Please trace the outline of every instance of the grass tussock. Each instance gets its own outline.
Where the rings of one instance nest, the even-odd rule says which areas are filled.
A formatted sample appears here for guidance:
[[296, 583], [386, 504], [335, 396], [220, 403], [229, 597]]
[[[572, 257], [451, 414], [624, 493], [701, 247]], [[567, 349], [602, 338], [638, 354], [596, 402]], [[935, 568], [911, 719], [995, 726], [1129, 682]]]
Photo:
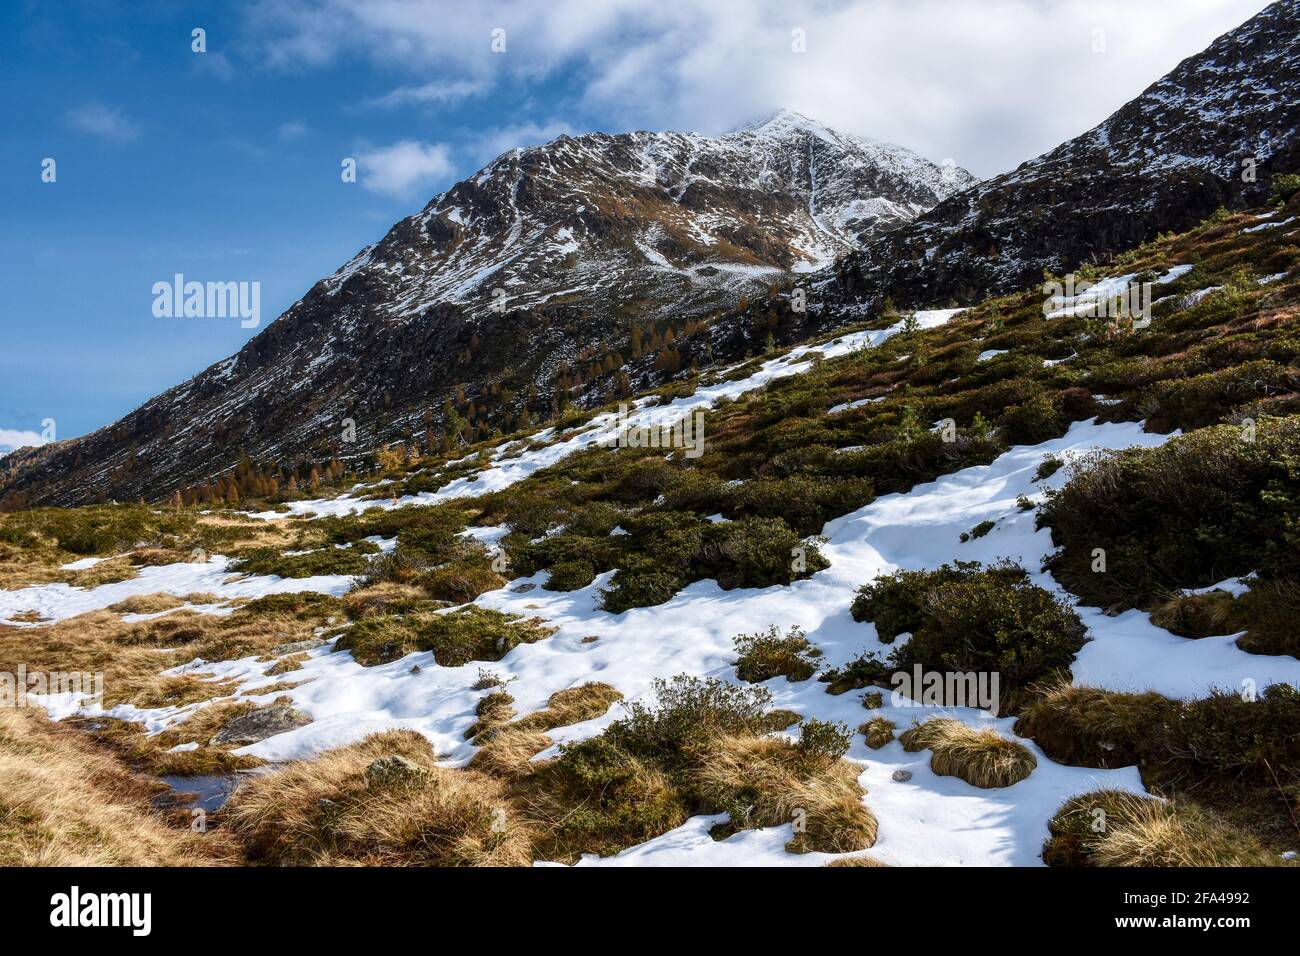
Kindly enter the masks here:
[[388, 581], [352, 589], [341, 599], [348, 615], [356, 619], [406, 613], [428, 605], [429, 597], [423, 589], [415, 585]]
[[1049, 837], [1043, 849], [1043, 861], [1054, 866], [1210, 867], [1269, 866], [1285, 865], [1277, 854], [1267, 852], [1250, 833], [1234, 827], [1181, 798], [1169, 801], [1138, 796], [1126, 792], [1102, 790], [1078, 796], [1064, 804], [1049, 823]]
[[932, 753], [930, 766], [934, 773], [943, 776], [955, 776], [974, 786], [987, 789], [1011, 786], [1027, 778], [1037, 765], [1036, 759], [1028, 749], [991, 729], [976, 730], [956, 720], [940, 718], [913, 727], [901, 733], [900, 738], [905, 750], [912, 752], [929, 749]]
[[183, 606], [187, 601], [166, 592], [142, 595], [133, 595], [108, 607], [107, 610], [120, 614], [154, 614], [168, 611]]
[[276, 865], [485, 866], [529, 866], [532, 861], [533, 833], [512, 807], [499, 780], [473, 770], [451, 770], [438, 767], [433, 749], [425, 738], [411, 731], [388, 731], [244, 782], [226, 807], [227, 824], [254, 862]]
[[859, 731], [864, 735], [867, 746], [873, 749], [880, 749], [895, 739], [896, 724], [884, 717], [875, 717], [860, 726]]
[[865, 855], [857, 855], [859, 856], [844, 857], [838, 858], [827, 863], [826, 866], [835, 868], [854, 867], [888, 867], [889, 865], [873, 857]]

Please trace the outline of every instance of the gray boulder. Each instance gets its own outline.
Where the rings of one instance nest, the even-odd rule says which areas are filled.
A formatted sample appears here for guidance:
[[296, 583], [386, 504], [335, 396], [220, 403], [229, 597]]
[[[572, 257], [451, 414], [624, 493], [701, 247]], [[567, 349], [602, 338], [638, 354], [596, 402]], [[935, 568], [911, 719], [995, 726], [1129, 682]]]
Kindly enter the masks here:
[[245, 746], [311, 723], [310, 717], [286, 704], [274, 704], [233, 718], [209, 741], [210, 745], [224, 745]]

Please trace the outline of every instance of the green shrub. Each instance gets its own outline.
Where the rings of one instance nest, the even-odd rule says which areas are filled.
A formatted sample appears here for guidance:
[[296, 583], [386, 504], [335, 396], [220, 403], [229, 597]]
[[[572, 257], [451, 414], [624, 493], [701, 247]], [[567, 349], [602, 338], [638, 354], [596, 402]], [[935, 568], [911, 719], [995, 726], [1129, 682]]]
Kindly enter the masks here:
[[625, 549], [619, 570], [601, 594], [604, 609], [613, 613], [664, 603], [692, 581], [713, 578], [723, 589], [765, 587], [805, 577], [830, 566], [814, 542], [806, 542], [779, 519], [749, 518], [714, 524], [692, 515], [675, 512], [642, 514], [628, 522], [629, 535], [621, 540]]
[[341, 615], [343, 611], [343, 602], [330, 594], [307, 592], [290, 592], [265, 595], [254, 599], [239, 607], [236, 614], [240, 616], [274, 616], [289, 615], [300, 621], [313, 620]]
[[338, 651], [350, 651], [359, 664], [370, 666], [389, 662], [418, 651], [432, 651], [436, 662], [443, 667], [458, 667], [473, 661], [498, 661], [516, 646], [541, 640], [554, 632], [554, 628], [546, 628], [539, 619], [525, 619], [472, 605], [450, 613], [439, 613], [433, 610], [363, 618], [341, 632], [334, 646]]
[[253, 575], [273, 575], [285, 578], [303, 578], [321, 575], [352, 575], [365, 574], [370, 568], [368, 556], [379, 551], [375, 545], [364, 541], [360, 541], [347, 548], [330, 546], [300, 554], [286, 554], [276, 548], [267, 547], [252, 549], [243, 553], [229, 568], [235, 572]]
[[627, 752], [665, 766], [671, 766], [684, 760], [686, 753], [716, 735], [753, 735], [771, 730], [766, 716], [772, 700], [771, 694], [763, 688], [741, 686], [710, 678], [695, 678], [679, 675], [670, 680], [656, 679], [653, 683], [653, 702], [636, 701], [625, 704], [627, 716], [609, 727], [604, 736]]
[[599, 572], [591, 562], [579, 559], [560, 562], [552, 566], [545, 586], [547, 590], [562, 592], [578, 590], [591, 584]]
[[420, 575], [416, 580], [431, 598], [456, 604], [467, 603], [484, 593], [505, 586], [506, 579], [494, 571], [486, 554], [480, 553], [441, 565]]
[[819, 680], [828, 684], [827, 692], [833, 695], [839, 695], [851, 690], [863, 688], [871, 685], [888, 686], [891, 670], [890, 666], [875, 652], [864, 651], [843, 666], [826, 670], [820, 675]]
[[[1150, 606], [1168, 592], [1211, 585], [1225, 578], [1257, 571], [1263, 581], [1292, 581], [1300, 559], [1300, 419], [1261, 419], [1256, 425], [1253, 442], [1241, 427], [1224, 424], [1173, 438], [1162, 446], [1093, 455], [1072, 466], [1070, 480], [1061, 490], [1051, 491], [1037, 518], [1039, 527], [1050, 527], [1058, 551], [1046, 564], [1063, 585], [1092, 604], [1107, 607]], [[1094, 571], [1095, 549], [1104, 551], [1105, 572]]]
[[927, 593], [943, 585], [968, 579], [980, 570], [980, 563], [958, 561], [951, 565], [944, 565], [934, 570], [909, 571], [901, 570], [889, 575], [882, 575], [859, 589], [849, 611], [856, 622], [874, 622], [879, 640], [890, 644], [901, 634], [915, 632], [923, 622], [922, 607]]
[[991, 520], [984, 520], [977, 524], [968, 532], [961, 533], [959, 537], [963, 543], [986, 536], [997, 524]]
[[800, 735], [797, 745], [800, 760], [804, 766], [812, 769], [828, 767], [842, 759], [852, 745], [852, 735], [845, 723], [833, 721], [823, 721], [813, 718], [807, 718], [800, 724]]
[[1070, 424], [1057, 397], [1040, 394], [1008, 409], [997, 420], [997, 426], [1004, 440], [1011, 445], [1036, 445], [1063, 435]]
[[886, 678], [889, 670], [910, 672], [918, 665], [923, 671], [996, 673], [1007, 710], [1018, 707], [1030, 686], [1067, 670], [1084, 642], [1084, 628], [1069, 605], [1032, 583], [1023, 569], [1007, 563], [981, 569], [977, 563], [960, 562], [931, 571], [902, 571], [880, 578], [860, 589], [851, 611], [856, 620], [876, 622], [877, 632], [893, 637], [910, 630], [912, 638], [892, 651], [888, 666], [868, 655], [828, 677], [834, 683], [849, 685], [854, 676], [875, 682]]
[[826, 522], [854, 511], [874, 499], [874, 486], [869, 478], [834, 478], [798, 475], [784, 478], [757, 478], [723, 492], [726, 512], [781, 520], [800, 533], [810, 534], [818, 533]]
[[430, 560], [425, 556], [405, 550], [395, 551], [379, 555], [372, 559], [365, 568], [358, 586], [365, 588], [388, 582], [400, 584], [411, 584], [428, 571], [431, 565]]
[[617, 572], [611, 582], [611, 586], [600, 591], [601, 606], [606, 611], [616, 614], [635, 608], [653, 606], [667, 602], [688, 583], [686, 576], [661, 569], [651, 560], [628, 558], [625, 566]]
[[821, 656], [821, 651], [809, 643], [802, 629], [796, 625], [783, 637], [779, 630], [774, 624], [766, 632], [737, 636], [734, 641], [738, 658], [736, 668], [739, 679], [752, 683], [759, 683], [783, 675], [790, 683], [809, 679], [816, 671], [815, 659]]
[[187, 547], [203, 543], [215, 532], [198, 529], [196, 513], [186, 510], [158, 509], [142, 505], [99, 505], [75, 508], [43, 508], [0, 515], [0, 541], [26, 548], [33, 548], [51, 544], [61, 550], [76, 555], [107, 555], [142, 547]]
[[623, 551], [616, 538], [577, 533], [571, 529], [518, 545], [513, 535], [508, 539], [507, 550], [510, 556], [513, 574], [530, 575], [542, 569], [551, 569], [551, 578], [547, 588], [554, 591], [567, 591], [585, 587], [599, 573], [617, 566]]
[[1148, 429], [1167, 433], [1177, 428], [1189, 430], [1222, 422], [1236, 409], [1250, 402], [1273, 395], [1294, 392], [1300, 383], [1300, 378], [1293, 369], [1275, 361], [1260, 359], [1195, 376], [1158, 382], [1149, 389], [1143, 400], [1151, 410], [1147, 417]]
[[766, 736], [766, 732], [788, 722], [788, 717], [767, 712], [770, 696], [765, 690], [728, 684], [713, 679], [679, 676], [669, 681], [655, 681], [653, 702], [626, 705], [629, 713], [596, 738], [562, 746], [559, 758], [541, 768], [531, 780], [530, 806], [543, 817], [554, 819], [553, 834], [561, 856], [583, 852], [610, 853], [661, 834], [697, 813], [726, 813], [730, 821], [714, 831], [720, 837], [740, 829], [784, 824], [802, 810], [806, 829], [787, 845], [788, 851], [846, 852], [869, 847], [875, 840], [876, 821], [862, 803], [857, 768], [840, 761], [851, 741], [844, 725], [810, 720], [803, 723], [799, 743]]
[[1300, 191], [1300, 174], [1293, 173], [1275, 174], [1271, 181], [1272, 190], [1269, 201], [1273, 204], [1285, 204]]
[[434, 557], [452, 546], [465, 527], [466, 512], [448, 506], [388, 508], [374, 508], [356, 515], [323, 517], [312, 523], [327, 537], [328, 542], [339, 544], [354, 542], [368, 537], [397, 538], [410, 549], [422, 551]]

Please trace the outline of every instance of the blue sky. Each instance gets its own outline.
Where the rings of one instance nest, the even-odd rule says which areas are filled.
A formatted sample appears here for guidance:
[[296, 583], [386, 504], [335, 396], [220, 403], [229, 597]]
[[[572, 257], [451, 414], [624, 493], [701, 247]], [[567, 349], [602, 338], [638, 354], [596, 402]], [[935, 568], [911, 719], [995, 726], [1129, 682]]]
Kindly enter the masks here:
[[[179, 273], [200, 281], [260, 282], [263, 327], [322, 278], [436, 194], [509, 147], [547, 141], [562, 132], [648, 128], [723, 132], [788, 106], [849, 132], [902, 143], [937, 160], [952, 157], [981, 176], [1000, 172], [1095, 124], [1178, 62], [1267, 5], [1261, 0], [983, 0], [795, 0], [590, 0], [439, 2], [435, 0], [233, 0], [225, 2], [10, 2], [1, 42], [3, 121], [0, 127], [0, 449], [31, 440], [52, 417], [62, 438], [93, 430], [236, 350], [255, 332], [233, 319], [154, 318], [152, 286]], [[340, 182], [340, 162], [351, 155], [361, 163], [359, 183]], [[191, 50], [194, 28], [205, 29], [207, 53]], [[41, 163], [56, 160], [56, 182], [41, 182]], [[492, 50], [493, 30], [504, 30], [505, 51]]]

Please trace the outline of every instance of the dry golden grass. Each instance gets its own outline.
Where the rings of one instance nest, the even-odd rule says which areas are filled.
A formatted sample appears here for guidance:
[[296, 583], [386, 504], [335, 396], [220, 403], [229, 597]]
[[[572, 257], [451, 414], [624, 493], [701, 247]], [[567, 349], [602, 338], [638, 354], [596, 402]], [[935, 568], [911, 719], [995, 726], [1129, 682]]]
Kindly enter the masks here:
[[1249, 832], [1233, 826], [1180, 798], [1165, 800], [1142, 797], [1124, 791], [1100, 791], [1084, 794], [1067, 802], [1050, 822], [1051, 836], [1044, 848], [1044, 860], [1053, 865], [1176, 867], [1274, 866], [1292, 865], [1275, 853], [1267, 852]]
[[192, 562], [196, 557], [193, 549], [148, 547], [134, 550], [130, 554], [130, 560], [133, 565], [140, 566], [155, 567]]
[[143, 707], [180, 705], [228, 695], [232, 685], [203, 683], [199, 674], [165, 678], [159, 673], [199, 657], [213, 661], [263, 654], [275, 646], [313, 638], [317, 619], [300, 620], [289, 612], [261, 613], [240, 610], [227, 618], [181, 610], [153, 620], [126, 624], [110, 610], [92, 612], [35, 629], [0, 625], [0, 670], [15, 672], [21, 663], [30, 671], [103, 673], [106, 704], [133, 703]]
[[64, 570], [61, 565], [75, 561], [78, 556], [55, 550], [33, 550], [0, 543], [0, 590], [14, 590], [42, 584], [63, 583], [78, 587], [89, 588], [130, 579], [137, 576], [138, 570], [125, 555], [101, 561], [92, 567], [81, 570]]
[[849, 867], [888, 867], [889, 865], [878, 860], [872, 857], [863, 855], [864, 856], [845, 857], [828, 862], [825, 866], [838, 868]]
[[859, 727], [859, 731], [864, 735], [867, 746], [873, 749], [879, 749], [885, 746], [894, 739], [896, 726], [894, 722], [882, 717], [875, 717]]
[[[478, 771], [440, 769], [428, 740], [412, 731], [389, 731], [247, 781], [236, 791], [225, 811], [229, 827], [243, 841], [252, 860], [279, 865], [527, 866], [532, 862], [533, 831], [512, 808], [500, 782]], [[374, 760], [399, 756], [410, 763], [412, 772], [403, 779], [379, 785], [365, 773]]]
[[[781, 738], [761, 736], [722, 736], [711, 741], [692, 776], [692, 791], [707, 805], [729, 808], [734, 826], [744, 828], [774, 826], [795, 822], [797, 832], [786, 848], [791, 852], [843, 853], [866, 849], [875, 843], [877, 828], [875, 817], [862, 801], [864, 793], [857, 781], [861, 768], [840, 759], [822, 766], [809, 767], [798, 747]], [[736, 820], [738, 811], [746, 815]]]
[[302, 663], [310, 659], [310, 655], [305, 652], [297, 652], [280, 658], [263, 673], [267, 676], [276, 676], [302, 669]]
[[172, 610], [185, 604], [185, 600], [167, 593], [160, 592], [146, 595], [133, 595], [108, 607], [107, 610], [120, 614], [152, 614]]
[[549, 697], [547, 708], [525, 716], [519, 723], [524, 728], [534, 730], [547, 730], [578, 723], [601, 716], [616, 702], [622, 699], [623, 695], [611, 685], [599, 682], [589, 682], [578, 686], [556, 692]]
[[516, 713], [513, 707], [513, 697], [502, 689], [488, 694], [481, 698], [476, 708], [476, 715], [479, 719], [466, 731], [465, 737], [470, 740], [481, 736], [486, 740], [493, 730], [513, 719]]
[[[297, 620], [289, 612], [265, 614], [242, 612], [225, 618], [180, 611], [155, 620], [128, 625], [111, 611], [97, 611], [47, 626], [32, 628], [0, 627], [0, 670], [15, 672], [20, 663], [30, 671], [102, 673], [105, 706], [129, 703], [142, 707], [179, 707], [213, 702], [161, 734], [147, 736], [142, 725], [110, 720], [78, 721], [88, 742], [137, 770], [161, 774], [221, 773], [262, 763], [257, 759], [229, 755], [229, 748], [209, 747], [207, 742], [226, 721], [253, 708], [253, 704], [229, 700], [238, 687], [233, 681], [214, 681], [201, 672], [167, 676], [160, 672], [199, 657], [211, 660], [262, 652], [275, 645], [311, 637], [314, 622]], [[202, 745], [197, 751], [168, 753], [172, 746], [193, 741]], [[271, 693], [277, 688], [262, 688], [261, 693]]]
[[1036, 766], [1036, 757], [1022, 745], [1004, 737], [992, 729], [975, 730], [956, 720], [941, 717], [913, 727], [899, 735], [905, 749], [913, 753], [927, 748], [932, 751], [931, 770], [938, 775], [955, 776], [977, 787], [993, 788], [1010, 786], [1028, 777]]
[[521, 779], [533, 773], [536, 768], [532, 761], [532, 757], [553, 745], [553, 740], [542, 731], [523, 728], [516, 725], [506, 725], [492, 733], [489, 740], [476, 753], [470, 764], [472, 768], [495, 776], [510, 779]]
[[191, 658], [147, 639], [137, 625], [125, 625], [118, 616], [109, 611], [96, 611], [40, 628], [13, 628], [0, 626], [0, 670], [15, 672], [21, 663], [29, 671], [103, 673], [106, 702], [128, 702], [139, 692], [156, 698], [161, 680], [159, 672]]
[[428, 594], [419, 586], [388, 581], [384, 581], [367, 587], [352, 590], [344, 596], [343, 603], [348, 614], [354, 618], [361, 618], [399, 612], [404, 608], [429, 600]]
[[[579, 686], [556, 692], [549, 697], [547, 708], [529, 714], [517, 721], [510, 722], [514, 715], [511, 697], [502, 691], [487, 695], [480, 703], [479, 720], [467, 733], [467, 737], [475, 737], [480, 749], [471, 762], [471, 766], [492, 774], [509, 778], [525, 777], [534, 770], [531, 758], [553, 744], [545, 731], [602, 716], [614, 702], [622, 699], [622, 694], [609, 684], [590, 682]], [[483, 713], [486, 704], [491, 716]]]
[[[157, 708], [182, 706], [230, 696], [237, 690], [238, 682], [233, 680], [213, 680], [211, 674], [199, 673], [187, 673], [178, 675], [155, 675], [152, 680], [141, 680], [132, 687], [131, 702], [140, 708]], [[112, 707], [118, 700], [106, 690], [105, 704]]]
[[197, 834], [169, 822], [167, 816], [153, 809], [151, 802], [163, 786], [134, 774], [73, 729], [53, 724], [39, 711], [24, 709], [0, 709], [0, 866], [219, 865], [237, 860], [230, 843], [220, 832]]

